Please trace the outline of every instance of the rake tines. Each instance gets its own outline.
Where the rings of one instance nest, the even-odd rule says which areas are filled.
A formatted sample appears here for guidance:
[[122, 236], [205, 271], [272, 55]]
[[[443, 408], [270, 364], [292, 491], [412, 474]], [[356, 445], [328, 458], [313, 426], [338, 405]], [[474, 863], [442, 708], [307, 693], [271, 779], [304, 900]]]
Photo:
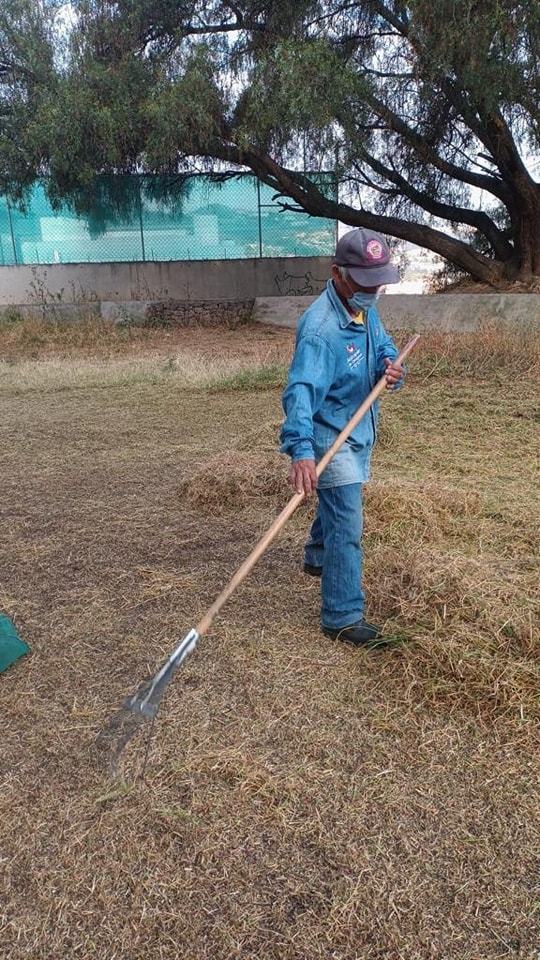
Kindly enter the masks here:
[[199, 638], [199, 634], [196, 629], [191, 629], [153, 677], [142, 683], [134, 694], [125, 699], [121, 707], [111, 718], [106, 726], [100, 733], [97, 740], [98, 747], [109, 753], [111, 764], [115, 767], [120, 756], [127, 745], [135, 736], [147, 720], [153, 721], [157, 714], [164, 692], [183, 660], [194, 648]]

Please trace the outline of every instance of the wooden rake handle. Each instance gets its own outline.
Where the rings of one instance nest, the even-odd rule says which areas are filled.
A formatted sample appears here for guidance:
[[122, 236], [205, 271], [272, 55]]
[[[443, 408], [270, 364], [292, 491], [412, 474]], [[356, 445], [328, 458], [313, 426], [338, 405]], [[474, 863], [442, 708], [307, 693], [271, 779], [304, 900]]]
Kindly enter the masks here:
[[[294, 494], [288, 503], [234, 575], [228, 584], [219, 595], [195, 628], [199, 636], [205, 634], [219, 611], [235, 590], [242, 582], [300, 504], [305, 498], [304, 492]], [[386, 379], [383, 375], [341, 432], [317, 465], [317, 476], [319, 476], [386, 387]], [[402, 364], [412, 351], [421, 337], [415, 334], [401, 350], [394, 362]]]

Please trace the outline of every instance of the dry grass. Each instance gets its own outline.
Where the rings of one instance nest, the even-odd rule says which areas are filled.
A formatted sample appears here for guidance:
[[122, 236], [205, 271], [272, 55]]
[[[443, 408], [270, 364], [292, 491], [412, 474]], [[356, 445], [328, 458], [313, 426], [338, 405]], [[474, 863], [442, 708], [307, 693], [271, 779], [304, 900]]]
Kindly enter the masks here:
[[[119, 703], [199, 619], [289, 498], [286, 463], [275, 451], [280, 415], [279, 390], [216, 390], [215, 381], [230, 360], [229, 372], [281, 362], [291, 353], [292, 332], [242, 331], [180, 331], [173, 343], [153, 341], [151, 359], [174, 357], [214, 371], [211, 391], [174, 375], [125, 379], [113, 360], [104, 380], [70, 379], [68, 361], [55, 382], [23, 380], [23, 354], [9, 366], [14, 379], [0, 379], [3, 477], [0, 603], [33, 650], [0, 677], [3, 713], [0, 802], [0, 935], [4, 960], [87, 960], [248, 960], [538, 960], [540, 950], [538, 832], [539, 613], [538, 336], [525, 344], [509, 337], [501, 351], [496, 337], [424, 337], [413, 359], [407, 389], [383, 400], [381, 436], [365, 501], [366, 586], [370, 615], [403, 643], [384, 651], [354, 651], [323, 639], [318, 626], [318, 584], [300, 573], [302, 544], [314, 505], [302, 506], [232, 599], [170, 687], [153, 732], [144, 782], [138, 779], [147, 743], [136, 740], [126, 754], [122, 781], [112, 776], [93, 746], [96, 734]], [[56, 362], [53, 354], [35, 364], [46, 372]], [[146, 350], [139, 344], [130, 357], [142, 364]], [[71, 363], [91, 362], [82, 349]]]
[[229, 451], [208, 460], [197, 473], [180, 485], [179, 494], [181, 501], [191, 508], [212, 516], [245, 510], [250, 506], [260, 509], [261, 500], [280, 502], [283, 498], [285, 468], [276, 455], [264, 456], [259, 453]]
[[154, 329], [137, 325], [124, 325], [92, 318], [78, 322], [24, 319], [15, 314], [14, 320], [0, 320], [0, 392], [11, 394], [32, 391], [47, 392], [85, 387], [129, 386], [144, 383], [199, 387], [220, 384], [220, 389], [243, 386], [235, 378], [244, 378], [249, 389], [253, 384], [253, 378], [277, 370], [284, 378], [292, 347], [290, 336], [284, 331], [269, 327], [242, 326], [237, 329], [231, 327], [215, 332], [200, 328]]
[[132, 345], [151, 345], [155, 337], [142, 326], [105, 321], [92, 316], [90, 312], [86, 318], [75, 322], [47, 319], [38, 317], [24, 318], [15, 308], [0, 318], [0, 339], [3, 357], [18, 360], [22, 357], [30, 357], [34, 359], [61, 355], [68, 356], [76, 352], [85, 352], [102, 356], [121, 351]]

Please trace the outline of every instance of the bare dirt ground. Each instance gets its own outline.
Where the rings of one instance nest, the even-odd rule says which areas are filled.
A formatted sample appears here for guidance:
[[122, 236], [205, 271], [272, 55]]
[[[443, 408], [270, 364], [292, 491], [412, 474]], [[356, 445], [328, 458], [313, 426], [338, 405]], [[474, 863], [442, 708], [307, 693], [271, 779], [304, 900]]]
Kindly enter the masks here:
[[[365, 576], [369, 615], [400, 641], [388, 650], [357, 651], [329, 642], [320, 634], [318, 584], [301, 573], [302, 545], [314, 506], [301, 507], [174, 678], [156, 722], [129, 747], [116, 774], [94, 741], [118, 706], [194, 626], [289, 498], [287, 465], [277, 452], [281, 385], [268, 386], [264, 371], [291, 358], [293, 332], [248, 326], [232, 330], [182, 330], [123, 343], [30, 344], [6, 338], [0, 373], [2, 460], [0, 610], [10, 617], [33, 651], [0, 676], [2, 747], [0, 758], [0, 941], [4, 960], [178, 960], [491, 960], [540, 958], [538, 809], [539, 635], [538, 343], [502, 342], [496, 329], [477, 338], [425, 337], [413, 359], [406, 389], [382, 402], [380, 440], [366, 497]], [[118, 372], [127, 360], [154, 364], [128, 379]], [[189, 381], [206, 368], [220, 370], [207, 384]], [[257, 374], [246, 388], [241, 372]]]

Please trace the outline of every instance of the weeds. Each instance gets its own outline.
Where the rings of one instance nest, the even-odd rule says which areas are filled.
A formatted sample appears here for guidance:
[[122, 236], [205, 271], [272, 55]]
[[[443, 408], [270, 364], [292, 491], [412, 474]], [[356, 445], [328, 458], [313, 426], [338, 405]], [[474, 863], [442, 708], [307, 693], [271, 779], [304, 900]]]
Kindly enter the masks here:
[[19, 325], [24, 323], [24, 318], [19, 308], [12, 306], [8, 306], [0, 309], [0, 341], [3, 334], [11, 330], [15, 325]]
[[474, 377], [503, 377], [510, 374], [519, 377], [540, 375], [540, 328], [521, 326], [514, 328], [501, 322], [485, 320], [477, 331], [469, 333], [449, 333], [432, 329], [423, 335], [415, 352], [414, 361], [411, 365], [416, 376], [424, 380], [461, 376]]
[[0, 356], [19, 359], [36, 359], [50, 355], [69, 355], [85, 353], [102, 354], [121, 350], [126, 344], [147, 343], [150, 339], [147, 333], [140, 328], [104, 321], [90, 314], [86, 319], [74, 321], [55, 318], [24, 317], [19, 310], [8, 308], [0, 317]]

